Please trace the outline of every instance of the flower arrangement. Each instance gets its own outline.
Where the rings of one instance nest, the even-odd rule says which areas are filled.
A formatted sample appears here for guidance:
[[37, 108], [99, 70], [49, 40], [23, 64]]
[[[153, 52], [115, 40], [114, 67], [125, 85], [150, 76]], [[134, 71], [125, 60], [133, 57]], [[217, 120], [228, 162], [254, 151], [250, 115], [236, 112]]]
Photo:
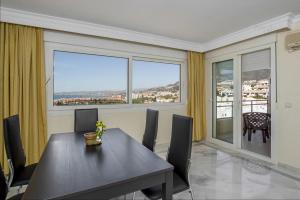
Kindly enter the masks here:
[[96, 124], [96, 133], [97, 139], [101, 139], [102, 136], [106, 127], [106, 125], [102, 122], [104, 121], [97, 121]]

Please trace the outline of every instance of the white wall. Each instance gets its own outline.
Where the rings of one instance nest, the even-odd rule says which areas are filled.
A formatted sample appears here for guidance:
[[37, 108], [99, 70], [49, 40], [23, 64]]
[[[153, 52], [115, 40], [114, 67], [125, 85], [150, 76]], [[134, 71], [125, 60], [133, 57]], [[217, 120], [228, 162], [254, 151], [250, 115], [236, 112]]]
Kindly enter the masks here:
[[[135, 109], [129, 108], [127, 109], [99, 109], [99, 119], [104, 121], [108, 128], [112, 128], [116, 127], [120, 128], [133, 137], [141, 142], [144, 131], [145, 125], [145, 118], [146, 114], [145, 109], [147, 108], [139, 108]], [[186, 115], [186, 110], [185, 106], [178, 106], [170, 108], [151, 107], [159, 110], [159, 121], [157, 141], [158, 144], [162, 144], [169, 143], [170, 139], [172, 115], [175, 114]], [[74, 129], [74, 111], [48, 111], [48, 134], [60, 133], [65, 132], [72, 132]]]
[[[275, 148], [276, 160], [278, 163], [298, 168], [300, 169], [300, 159], [299, 155], [300, 141], [300, 126], [298, 125], [300, 121], [299, 115], [300, 111], [300, 91], [299, 87], [300, 75], [300, 50], [290, 53], [285, 48], [285, 38], [287, 34], [296, 31], [300, 31], [300, 22], [292, 27], [292, 30], [275, 33], [270, 34], [249, 40], [208, 52], [206, 55], [206, 67], [209, 68], [209, 61], [217, 57], [225, 57], [236, 54], [235, 52], [245, 51], [252, 48], [263, 46], [276, 41], [277, 71], [277, 102], [275, 106], [276, 108], [276, 134]], [[208, 119], [211, 119], [211, 113], [207, 112]], [[210, 81], [211, 75], [207, 73], [208, 81]], [[210, 88], [207, 88], [207, 94], [211, 93]], [[207, 104], [210, 105], [209, 96], [208, 94]], [[211, 131], [209, 128], [207, 132]]]
[[289, 53], [285, 48], [285, 39], [286, 35], [294, 31], [300, 31], [300, 23], [293, 26], [291, 31], [282, 32], [277, 34], [277, 53], [278, 75], [278, 101], [279, 117], [278, 121], [279, 125], [279, 135], [278, 142], [279, 146], [278, 151], [278, 158], [281, 163], [300, 168], [300, 158], [299, 154], [300, 150], [300, 83], [300, 50], [293, 52]]
[[117, 127], [122, 129], [137, 140], [141, 141], [144, 131], [145, 126], [146, 108], [159, 109], [159, 120], [157, 142], [159, 144], [169, 143], [171, 132], [172, 114], [186, 115], [186, 97], [187, 85], [186, 81], [187, 77], [186, 66], [187, 55], [185, 51], [145, 45], [121, 41], [107, 39], [103, 38], [93, 37], [53, 31], [45, 31], [46, 73], [46, 79], [48, 82], [46, 87], [47, 93], [47, 106], [48, 135], [65, 132], [72, 132], [74, 129], [74, 109], [56, 109], [51, 105], [52, 80], [52, 53], [53, 48], [64, 45], [77, 50], [81, 48], [105, 51], [111, 54], [133, 55], [139, 57], [167, 60], [175, 60], [182, 63], [181, 79], [182, 83], [182, 102], [178, 104], [158, 105], [144, 105], [140, 106], [136, 105], [116, 106], [98, 106], [99, 119], [104, 121], [109, 128]]

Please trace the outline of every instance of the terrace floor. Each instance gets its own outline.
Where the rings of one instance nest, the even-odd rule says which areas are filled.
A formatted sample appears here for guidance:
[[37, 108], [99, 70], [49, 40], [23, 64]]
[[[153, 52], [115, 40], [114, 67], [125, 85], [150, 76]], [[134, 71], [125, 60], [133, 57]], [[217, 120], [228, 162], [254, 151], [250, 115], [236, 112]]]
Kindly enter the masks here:
[[266, 139], [266, 143], [263, 143], [262, 131], [258, 130], [257, 129], [256, 133], [252, 133], [251, 140], [252, 141], [248, 141], [248, 134], [247, 132], [245, 136], [242, 135], [242, 148], [251, 152], [253, 152], [267, 157], [271, 157], [271, 139], [269, 138]]
[[[242, 134], [242, 149], [255, 153], [268, 157], [271, 157], [271, 139], [269, 138], [266, 139], [266, 143], [263, 143], [262, 131], [258, 130], [254, 133], [252, 133], [251, 140], [252, 141], [248, 141], [248, 131], [244, 137]], [[217, 135], [217, 139], [221, 140], [225, 142], [230, 143], [232, 144], [233, 138], [233, 134], [229, 132], [228, 133], [224, 133], [220, 135]]]

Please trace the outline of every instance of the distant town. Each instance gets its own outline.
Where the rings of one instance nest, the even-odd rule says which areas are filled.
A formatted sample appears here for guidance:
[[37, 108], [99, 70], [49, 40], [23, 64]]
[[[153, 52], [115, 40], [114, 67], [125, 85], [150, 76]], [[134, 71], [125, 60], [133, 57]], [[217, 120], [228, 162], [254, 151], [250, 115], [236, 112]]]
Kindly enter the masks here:
[[[54, 105], [57, 106], [80, 105], [93, 105], [114, 104], [127, 104], [127, 95], [125, 90], [117, 91], [106, 91], [90, 91], [60, 92], [54, 93]], [[158, 102], [156, 103], [165, 103], [180, 102], [180, 82], [175, 82], [177, 83], [167, 85], [165, 86], [133, 90], [132, 95], [132, 103], [137, 104], [142, 104], [146, 103], [146, 104]]]
[[[242, 99], [242, 113], [251, 112], [262, 112], [267, 113], [269, 108], [267, 107], [271, 104], [268, 104], [269, 92], [270, 85], [267, 79], [261, 80], [251, 80], [243, 81], [242, 88], [242, 92], [243, 96]], [[233, 107], [233, 92], [234, 94], [233, 81], [231, 80], [225, 80], [227, 81], [218, 82], [216, 90], [217, 104], [217, 118], [225, 118], [232, 117]]]

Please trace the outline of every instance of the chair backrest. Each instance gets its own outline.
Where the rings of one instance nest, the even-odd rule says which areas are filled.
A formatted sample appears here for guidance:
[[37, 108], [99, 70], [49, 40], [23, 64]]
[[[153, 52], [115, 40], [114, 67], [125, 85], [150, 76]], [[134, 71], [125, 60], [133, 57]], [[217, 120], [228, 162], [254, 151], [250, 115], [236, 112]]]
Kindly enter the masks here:
[[98, 109], [96, 108], [92, 109], [75, 109], [75, 115], [74, 128], [74, 132], [78, 132], [80, 133], [87, 132], [91, 132], [96, 130], [96, 123], [98, 120]]
[[8, 189], [6, 181], [1, 165], [0, 166], [0, 200], [5, 200], [8, 192]]
[[246, 120], [248, 124], [249, 128], [254, 129], [264, 129], [268, 128], [269, 116], [270, 115], [266, 113], [256, 112], [251, 112], [246, 115]]
[[167, 157], [167, 161], [173, 165], [174, 167], [174, 172], [175, 172], [189, 185], [188, 173], [190, 165], [191, 152], [192, 146], [192, 139], [193, 119], [190, 117], [175, 115], [173, 115], [171, 141], [168, 154]]
[[159, 112], [156, 110], [147, 109], [146, 114], [146, 121], [145, 130], [143, 138], [142, 144], [149, 149], [149, 150], [154, 151], [154, 149], [156, 141], [158, 125], [158, 118]]
[[26, 162], [26, 158], [23, 147], [20, 134], [20, 130], [19, 115], [15, 115], [4, 119], [4, 135], [5, 147], [8, 160], [9, 159], [11, 159], [14, 170], [16, 171], [19, 169], [24, 167]]
[[248, 129], [249, 127], [250, 129], [248, 120], [247, 116], [251, 113], [247, 112], [249, 113], [243, 113], [243, 119], [244, 127]]

